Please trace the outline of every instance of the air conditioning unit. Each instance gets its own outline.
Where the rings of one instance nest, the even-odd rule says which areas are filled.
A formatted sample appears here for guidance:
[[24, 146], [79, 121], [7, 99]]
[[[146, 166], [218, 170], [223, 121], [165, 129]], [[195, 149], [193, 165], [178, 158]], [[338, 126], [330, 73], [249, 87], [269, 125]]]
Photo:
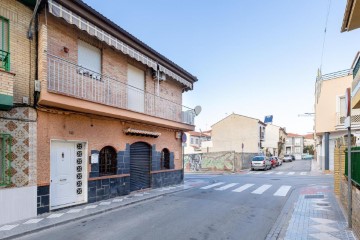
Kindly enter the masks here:
[[34, 88], [35, 92], [40, 92], [41, 90], [41, 84], [40, 80], [35, 80]]
[[166, 74], [162, 72], [160, 72], [159, 76], [160, 74], [159, 79], [161, 81], [165, 81], [166, 79]]
[[[166, 80], [166, 74], [162, 72], [159, 71], [159, 81], [161, 82]], [[157, 75], [157, 71], [153, 70], [152, 75], [153, 78], [156, 82], [158, 80]]]

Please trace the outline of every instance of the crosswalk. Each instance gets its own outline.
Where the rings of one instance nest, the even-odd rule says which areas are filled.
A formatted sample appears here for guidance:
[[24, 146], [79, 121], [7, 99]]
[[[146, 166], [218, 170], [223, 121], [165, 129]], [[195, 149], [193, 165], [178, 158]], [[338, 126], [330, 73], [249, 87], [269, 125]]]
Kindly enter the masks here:
[[270, 174], [279, 175], [287, 175], [291, 176], [296, 175], [304, 176], [308, 175], [309, 172], [290, 172], [274, 171], [250, 171], [245, 174], [260, 175], [272, 175]]
[[277, 188], [270, 184], [262, 184], [258, 185], [253, 183], [247, 183], [242, 185], [239, 183], [232, 183], [218, 182], [216, 183], [201, 187], [200, 189], [207, 190], [212, 189], [216, 191], [223, 191], [227, 190], [235, 193], [239, 193], [244, 192], [248, 190], [251, 194], [255, 194], [259, 195], [263, 194], [269, 190], [272, 189], [276, 188], [274, 194], [273, 192], [273, 196], [281, 197], [285, 197], [287, 195], [291, 188], [291, 186], [287, 185], [283, 185]]

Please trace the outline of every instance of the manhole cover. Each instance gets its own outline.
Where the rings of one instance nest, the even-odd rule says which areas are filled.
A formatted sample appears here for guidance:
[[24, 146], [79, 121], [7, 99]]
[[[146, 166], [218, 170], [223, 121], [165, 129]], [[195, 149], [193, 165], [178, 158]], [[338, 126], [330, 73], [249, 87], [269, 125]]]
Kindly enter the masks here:
[[317, 203], [318, 206], [329, 206], [329, 204], [325, 203]]
[[315, 198], [324, 198], [324, 195], [318, 195], [320, 194], [316, 195], [305, 195], [305, 199], [313, 198], [317, 199]]

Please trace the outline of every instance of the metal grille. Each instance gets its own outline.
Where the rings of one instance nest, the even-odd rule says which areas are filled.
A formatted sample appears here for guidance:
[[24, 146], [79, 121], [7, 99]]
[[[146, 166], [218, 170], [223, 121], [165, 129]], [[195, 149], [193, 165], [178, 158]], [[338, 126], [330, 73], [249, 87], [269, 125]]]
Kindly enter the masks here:
[[165, 148], [165, 149], [162, 150], [161, 155], [161, 169], [170, 169], [170, 154], [169, 150]]
[[[124, 83], [115, 78], [98, 73], [48, 53], [48, 72], [47, 87], [48, 91], [89, 101], [111, 106], [117, 108], [126, 109], [143, 113], [153, 116], [178, 122], [194, 125], [195, 114], [194, 109], [186, 107], [172, 101], [142, 90]], [[135, 109], [130, 106], [140, 100], [144, 106], [140, 109]], [[128, 94], [130, 89], [139, 93], [133, 96]]]
[[150, 188], [150, 173], [151, 153], [150, 146], [143, 142], [138, 142], [130, 145], [130, 190], [133, 191]]
[[2, 133], [1, 135], [0, 133], [0, 152], [1, 156], [0, 167], [0, 186], [4, 186], [9, 185], [11, 181], [11, 177], [9, 173], [11, 161], [12, 154], [11, 147], [12, 143], [12, 139], [11, 135]]
[[[351, 150], [352, 151], [351, 154], [351, 177], [353, 182], [360, 186], [360, 147], [352, 147]], [[346, 149], [345, 160], [345, 175], [348, 176], [348, 156], [347, 151]]]
[[102, 149], [99, 154], [99, 171], [100, 175], [112, 175], [116, 174], [117, 164], [117, 155], [115, 150], [113, 147], [107, 146]]

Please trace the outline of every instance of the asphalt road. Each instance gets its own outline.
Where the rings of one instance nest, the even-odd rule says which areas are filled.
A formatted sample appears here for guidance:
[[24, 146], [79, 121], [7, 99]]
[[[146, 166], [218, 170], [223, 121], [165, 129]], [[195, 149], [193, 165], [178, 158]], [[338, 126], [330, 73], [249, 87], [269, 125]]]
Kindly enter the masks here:
[[[309, 173], [311, 161], [298, 160], [291, 163], [285, 163], [281, 166], [273, 170], [273, 174], [246, 174], [208, 175], [188, 175], [185, 182], [197, 185], [193, 189], [164, 196], [157, 199], [151, 200], [85, 219], [26, 236], [20, 239], [52, 240], [63, 239], [127, 239], [131, 240], [144, 239], [178, 239], [199, 240], [212, 239], [216, 240], [225, 239], [265, 239], [270, 230], [275, 223], [283, 207], [291, 195], [296, 193], [300, 187], [312, 184], [330, 184], [332, 179], [326, 175], [318, 176], [300, 175], [300, 171]], [[291, 175], [285, 174], [291, 171], [296, 173]], [[284, 173], [278, 176], [279, 171]]]

